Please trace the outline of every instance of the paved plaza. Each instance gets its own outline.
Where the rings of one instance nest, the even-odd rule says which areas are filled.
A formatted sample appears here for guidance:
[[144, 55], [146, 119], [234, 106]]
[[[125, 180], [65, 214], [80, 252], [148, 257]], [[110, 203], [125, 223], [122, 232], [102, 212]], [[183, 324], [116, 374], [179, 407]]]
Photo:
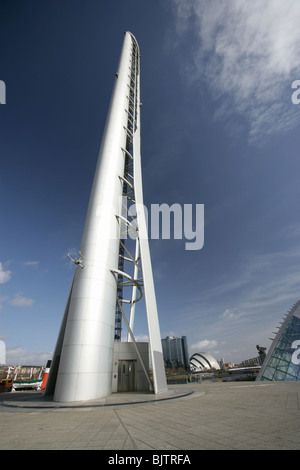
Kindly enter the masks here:
[[131, 450], [133, 456], [135, 451], [144, 450], [168, 451], [172, 452], [195, 450], [300, 450], [300, 382], [223, 382], [205, 383], [169, 386], [168, 396], [155, 398], [148, 395], [128, 394], [116, 394], [104, 403], [86, 403], [80, 407], [52, 406], [41, 400], [41, 392], [16, 392], [0, 394], [0, 450], [6, 450]]

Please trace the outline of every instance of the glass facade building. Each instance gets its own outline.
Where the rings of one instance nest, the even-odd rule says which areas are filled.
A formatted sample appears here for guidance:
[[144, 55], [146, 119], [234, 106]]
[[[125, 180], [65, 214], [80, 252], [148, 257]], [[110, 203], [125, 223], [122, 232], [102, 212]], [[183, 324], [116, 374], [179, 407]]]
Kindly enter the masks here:
[[182, 336], [181, 338], [167, 336], [166, 338], [161, 340], [162, 344], [163, 355], [165, 366], [169, 368], [174, 368], [183, 367], [189, 371], [190, 366], [188, 348], [186, 336]]
[[258, 375], [257, 380], [266, 381], [300, 381], [300, 300], [291, 309], [283, 322], [272, 343], [269, 351]]

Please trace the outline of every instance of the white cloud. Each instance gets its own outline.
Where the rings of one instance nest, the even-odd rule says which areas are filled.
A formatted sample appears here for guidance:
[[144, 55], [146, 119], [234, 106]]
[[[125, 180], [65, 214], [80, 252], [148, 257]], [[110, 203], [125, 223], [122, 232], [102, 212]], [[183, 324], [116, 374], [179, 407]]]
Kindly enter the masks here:
[[5, 297], [0, 297], [0, 309], [2, 309], [3, 305], [2, 304], [6, 299], [7, 301], [7, 297], [3, 296]]
[[28, 261], [23, 264], [26, 266], [36, 267], [39, 266], [39, 261]]
[[30, 298], [27, 298], [23, 296], [20, 294], [16, 294], [15, 296], [10, 302], [11, 305], [16, 306], [23, 307], [23, 306], [27, 307], [28, 306], [32, 306], [34, 302], [34, 300]]
[[205, 340], [198, 341], [197, 343], [191, 345], [190, 348], [193, 351], [197, 351], [199, 352], [208, 350], [216, 348], [218, 343], [217, 342], [216, 340], [209, 340], [205, 339]]
[[46, 365], [47, 361], [52, 358], [53, 353], [48, 351], [28, 351], [24, 348], [19, 347], [7, 346], [6, 349], [6, 364], [11, 365]]
[[[136, 342], [149, 342], [149, 336], [146, 334], [137, 334], [139, 335], [134, 335], [134, 338]], [[126, 333], [126, 338], [127, 336], [127, 331]]]
[[176, 0], [177, 30], [180, 41], [192, 28], [197, 38], [192, 47], [186, 51], [186, 77], [195, 84], [204, 79], [210, 88], [215, 98], [219, 100], [220, 106], [215, 118], [227, 118], [232, 111], [240, 113], [248, 120], [249, 130], [249, 141], [258, 143], [263, 139], [277, 132], [283, 132], [294, 127], [299, 121], [299, 109], [291, 101], [292, 90], [291, 83], [300, 76], [299, 58], [300, 42], [300, 30], [299, 26], [300, 4], [299, 0], [250, 0], [188, 0], [184, 2]]
[[0, 284], [1, 284], [5, 283], [9, 281], [11, 277], [11, 271], [7, 270], [4, 270], [2, 263], [0, 261]]
[[222, 315], [222, 318], [230, 320], [234, 320], [238, 319], [246, 314], [241, 312], [236, 312], [230, 309], [226, 309]]

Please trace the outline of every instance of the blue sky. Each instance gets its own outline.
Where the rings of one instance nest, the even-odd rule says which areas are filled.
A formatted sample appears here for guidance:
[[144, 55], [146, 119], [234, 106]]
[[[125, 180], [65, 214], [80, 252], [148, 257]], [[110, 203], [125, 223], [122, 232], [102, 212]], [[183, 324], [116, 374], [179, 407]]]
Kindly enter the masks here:
[[[113, 0], [109, 2], [72, 0], [44, 2], [12, 0], [1, 4], [0, 33], [0, 79], [6, 83], [6, 104], [0, 107], [1, 157], [0, 188], [1, 243], [0, 248], [0, 339], [5, 340], [7, 363], [45, 363], [53, 352], [73, 273], [66, 253], [78, 253], [91, 186], [121, 47], [123, 32], [128, 29], [136, 36], [141, 50], [142, 156], [145, 206], [155, 203], [205, 204], [205, 244], [200, 251], [186, 251], [185, 240], [150, 240], [151, 251], [162, 337], [168, 335], [187, 336], [190, 352], [207, 351], [219, 359], [236, 362], [256, 355], [256, 343], [268, 347], [273, 332], [285, 313], [300, 296], [299, 144], [300, 106], [292, 103], [292, 82], [300, 79], [299, 51], [300, 47], [300, 5], [297, 0], [247, 1]], [[138, 339], [147, 334], [142, 305], [134, 329]]]

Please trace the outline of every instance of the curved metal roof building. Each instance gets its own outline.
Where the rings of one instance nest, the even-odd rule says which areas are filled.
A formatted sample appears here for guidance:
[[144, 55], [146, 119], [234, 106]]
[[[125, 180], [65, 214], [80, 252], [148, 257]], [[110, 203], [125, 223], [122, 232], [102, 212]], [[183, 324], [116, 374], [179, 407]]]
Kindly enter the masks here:
[[204, 352], [200, 352], [192, 355], [190, 359], [190, 367], [192, 372], [202, 371], [207, 370], [213, 369], [217, 370], [221, 369], [217, 361], [211, 354]]

